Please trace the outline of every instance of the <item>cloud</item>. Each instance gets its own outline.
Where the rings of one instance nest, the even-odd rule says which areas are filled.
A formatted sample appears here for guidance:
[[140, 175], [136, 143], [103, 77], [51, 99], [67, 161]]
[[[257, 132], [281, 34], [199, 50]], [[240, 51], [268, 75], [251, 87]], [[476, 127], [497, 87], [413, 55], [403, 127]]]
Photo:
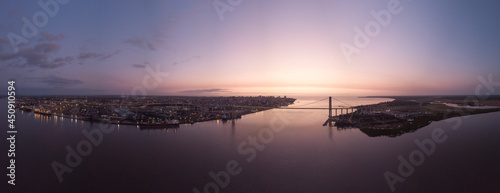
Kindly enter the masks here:
[[4, 38], [0, 38], [0, 52], [2, 52], [4, 47], [4, 45], [8, 45], [9, 43], [9, 41], [8, 40]]
[[[0, 54], [0, 61], [7, 62], [9, 66], [20, 67], [36, 67], [50, 69], [73, 63], [77, 59], [80, 65], [84, 63], [90, 59], [96, 59], [101, 61], [105, 61], [115, 55], [119, 54], [122, 51], [118, 50], [114, 51], [116, 52], [105, 54], [106, 53], [90, 52], [83, 52], [75, 57], [71, 56], [61, 57], [54, 57], [53, 55], [61, 49], [60, 45], [55, 43], [45, 42], [46, 43], [41, 43], [31, 47], [27, 47], [23, 48], [16, 53], [12, 53]], [[2, 41], [0, 39], [0, 45], [2, 45]]]
[[76, 59], [83, 60], [98, 58], [102, 58], [103, 56], [103, 54], [95, 52], [86, 52], [84, 53], [80, 53], [80, 55], [76, 57], [78, 58]]
[[102, 58], [101, 56], [101, 60], [105, 60], [104, 61], [114, 56], [115, 55], [119, 54], [120, 52], [121, 54], [121, 50], [115, 50], [115, 52], [113, 53], [108, 54], [103, 56]]
[[34, 46], [22, 48], [19, 52], [15, 53], [0, 54], [0, 61], [8, 62], [12, 65], [18, 67], [28, 67], [33, 66], [43, 68], [54, 68], [68, 64], [73, 60], [72, 57], [56, 57], [54, 60], [50, 55], [60, 50], [60, 45], [55, 43], [41, 43]]
[[132, 66], [136, 68], [146, 68], [146, 65], [140, 64], [133, 64]]
[[59, 57], [55, 58], [52, 62], [52, 66], [56, 67], [61, 66], [72, 63], [74, 61], [74, 57], [68, 56], [66, 57]]
[[105, 61], [121, 52], [119, 49], [112, 53], [107, 53], [91, 51], [92, 52], [82, 51], [75, 56], [58, 56], [57, 53], [61, 49], [61, 45], [57, 42], [64, 40], [65, 35], [61, 34], [51, 34], [47, 32], [42, 32], [37, 38], [38, 41], [33, 45], [23, 47], [16, 53], [3, 52], [6, 47], [11, 44], [6, 38], [0, 38], [0, 62], [4, 68], [15, 67], [25, 68], [26, 67], [37, 67], [45, 69], [51, 69], [77, 62], [79, 64], [83, 64], [88, 60], [93, 59], [101, 61]]
[[225, 89], [215, 88], [211, 88], [213, 89], [201, 89], [189, 90], [179, 91], [179, 93], [190, 94], [195, 94], [210, 93], [225, 92], [229, 92], [229, 90]]
[[196, 56], [191, 57], [184, 60], [172, 63], [173, 66], [174, 64], [174, 66], [179, 64], [186, 63], [187, 63], [194, 60], [200, 60], [201, 58], [201, 56], [200, 55], [196, 55]]
[[62, 34], [52, 34], [45, 32], [43, 32], [39, 35], [41, 35], [39, 39], [43, 41], [44, 40], [50, 42], [56, 41], [60, 41], [64, 39], [66, 37]]
[[135, 38], [128, 39], [123, 41], [124, 43], [137, 47], [148, 50], [152, 51], [156, 51], [156, 46], [153, 45], [153, 43], [151, 43], [151, 41], [146, 38], [133, 37]]
[[47, 77], [39, 78], [30, 78], [40, 83], [42, 83], [52, 87], [73, 87], [80, 84], [83, 84], [84, 82], [80, 80], [76, 79], [69, 79], [56, 76], [45, 76]]
[[95, 52], [83, 52], [79, 54], [76, 58], [79, 60], [79, 64], [81, 64], [85, 63], [85, 61], [90, 59], [94, 59], [102, 61], [105, 61], [113, 56], [118, 54], [122, 52], [119, 50], [117, 50], [113, 53], [107, 54]]
[[143, 69], [147, 67], [147, 66], [151, 64], [148, 62], [143, 62], [143, 64], [132, 64], [132, 67], [137, 68]]

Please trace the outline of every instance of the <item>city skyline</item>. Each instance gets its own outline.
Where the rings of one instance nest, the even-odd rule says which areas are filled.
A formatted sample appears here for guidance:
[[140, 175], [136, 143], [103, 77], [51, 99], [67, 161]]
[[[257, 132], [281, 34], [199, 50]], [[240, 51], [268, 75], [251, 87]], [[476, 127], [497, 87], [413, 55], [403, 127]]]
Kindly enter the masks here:
[[[203, 96], [250, 95], [319, 95], [327, 94], [348, 95], [473, 95], [481, 77], [500, 72], [500, 56], [494, 52], [500, 48], [500, 25], [496, 20], [500, 15], [497, 11], [500, 3], [488, 1], [471, 2], [467, 1], [354, 1], [346, 2], [321, 0], [309, 1], [245, 1], [232, 5], [225, 1], [150, 1], [146, 2], [124, 1], [51, 1], [11, 2], [0, 8], [0, 56], [2, 81], [15, 79], [19, 95], [115, 95], [139, 93], [135, 88], [142, 87], [147, 95], [199, 95]], [[31, 25], [33, 37], [23, 36], [24, 25]], [[345, 45], [354, 46], [357, 52], [346, 55]], [[365, 36], [362, 46], [356, 45], [357, 37]], [[18, 46], [12, 43], [13, 37], [20, 37]], [[151, 75], [152, 70], [161, 73], [161, 77]], [[41, 19], [38, 24], [33, 19], [34, 15]], [[392, 13], [388, 19], [382, 13]], [[223, 8], [233, 10], [220, 12]]]

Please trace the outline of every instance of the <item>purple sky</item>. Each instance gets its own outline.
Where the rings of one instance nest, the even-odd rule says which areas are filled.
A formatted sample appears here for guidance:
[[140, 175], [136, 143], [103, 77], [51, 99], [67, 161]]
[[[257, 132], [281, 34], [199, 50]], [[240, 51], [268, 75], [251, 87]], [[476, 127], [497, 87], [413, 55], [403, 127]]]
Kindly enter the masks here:
[[[284, 95], [419, 95], [442, 94], [473, 94], [480, 83], [478, 77], [492, 75], [493, 81], [500, 82], [500, 22], [500, 2], [455, 0], [442, 1], [422, 0], [417, 1], [361, 0], [338, 1], [328, 0], [241, 0], [240, 4], [231, 4], [226, 0], [183, 0], [169, 1], [93, 0], [79, 1], [57, 0], [24, 1], [2, 0], [0, 9], [0, 81], [16, 80], [18, 93], [31, 95], [64, 94], [92, 95], [97, 94], [128, 94], [141, 93], [159, 95], [257, 95], [261, 94]], [[382, 15], [378, 21], [371, 12], [390, 13], [390, 20]], [[8, 86], [3, 86], [0, 91], [4, 92]], [[500, 88], [495, 90], [495, 94], [500, 94]], [[346, 53], [346, 45], [351, 46]]]

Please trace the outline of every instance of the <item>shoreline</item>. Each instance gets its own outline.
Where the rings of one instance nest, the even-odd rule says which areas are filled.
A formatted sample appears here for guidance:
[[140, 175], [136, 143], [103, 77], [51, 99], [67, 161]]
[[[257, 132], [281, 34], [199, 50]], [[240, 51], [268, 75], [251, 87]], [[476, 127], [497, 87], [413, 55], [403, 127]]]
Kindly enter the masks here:
[[294, 103], [296, 99], [284, 97], [264, 96], [236, 97], [167, 97], [149, 96], [138, 98], [93, 96], [95, 97], [24, 97], [19, 99], [19, 104], [15, 106], [22, 111], [31, 111], [38, 114], [94, 122], [98, 122], [114, 124], [134, 125], [138, 126], [149, 127], [173, 126], [181, 124], [192, 124], [205, 121], [238, 119], [245, 115], [258, 112], [290, 105]]
[[[94, 123], [101, 123], [119, 125], [129, 125], [138, 126], [145, 125], [140, 123], [125, 122], [121, 122], [122, 121], [128, 121], [125, 119], [119, 121], [119, 122], [111, 121], [104, 121], [97, 119], [92, 119], [88, 117], [82, 117], [67, 115], [60, 115], [48, 113], [38, 112], [36, 112], [32, 110], [25, 110], [18, 108], [16, 108], [20, 111], [27, 113], [31, 113], [45, 116], [56, 117], [79, 120]], [[240, 119], [245, 115], [248, 115], [273, 109], [280, 109], [278, 108], [267, 108], [269, 109], [259, 110], [255, 112], [243, 113], [239, 115], [241, 116], [234, 118], [228, 118], [226, 119], [222, 118], [218, 118], [208, 119], [200, 121], [186, 122], [177, 123], [177, 127], [181, 125], [192, 125], [196, 123], [200, 123], [204, 122], [221, 120], [222, 121], [227, 121], [231, 120]], [[154, 124], [150, 124], [148, 125], [153, 125], [154, 127]]]
[[[486, 108], [468, 108], [459, 106], [455, 107], [451, 107], [435, 101], [429, 102], [421, 102], [426, 101], [436, 100], [432, 98], [419, 97], [419, 100], [409, 97], [405, 97], [406, 99], [397, 98], [393, 101], [370, 105], [357, 106], [361, 110], [348, 114], [339, 116], [339, 120], [335, 125], [340, 127], [344, 126], [357, 128], [367, 135], [372, 137], [381, 136], [396, 137], [406, 133], [413, 132], [421, 128], [426, 126], [435, 121], [439, 121], [454, 117], [458, 117], [471, 115], [482, 114], [500, 111], [500, 107]], [[446, 98], [440, 98], [441, 101]]]

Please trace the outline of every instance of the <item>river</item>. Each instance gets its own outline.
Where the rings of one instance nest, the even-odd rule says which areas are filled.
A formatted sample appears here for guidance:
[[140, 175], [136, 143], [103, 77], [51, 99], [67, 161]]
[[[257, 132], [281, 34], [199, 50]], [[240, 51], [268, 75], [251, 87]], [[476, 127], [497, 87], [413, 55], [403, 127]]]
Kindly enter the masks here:
[[[391, 181], [395, 192], [500, 192], [500, 128], [500, 112], [476, 115], [435, 122], [414, 132], [395, 137], [370, 137], [356, 129], [338, 129], [334, 127], [322, 126], [328, 115], [328, 110], [300, 109], [273, 109], [244, 116], [240, 119], [225, 122], [211, 121], [181, 126], [177, 129], [159, 130], [141, 130], [134, 126], [124, 125], [111, 125], [104, 133], [100, 124], [59, 117], [52, 117], [23, 112], [16, 112], [16, 186], [8, 186], [6, 174], [1, 175], [5, 187], [12, 192], [198, 192], [204, 192], [204, 188], [213, 192], [253, 192], [286, 193], [301, 192], [391, 192]], [[413, 171], [402, 174], [397, 170], [404, 160], [410, 160], [413, 152], [423, 151], [416, 145], [415, 140], [424, 141], [428, 139], [432, 140], [433, 132], [442, 129], [441, 143], [435, 142], [431, 154], [421, 154], [418, 166], [411, 166]], [[383, 99], [346, 97], [335, 97], [334, 106], [342, 106], [370, 104], [391, 100]], [[315, 102], [326, 97], [302, 97], [292, 107], [328, 107], [328, 101]], [[7, 113], [4, 109], [0, 114], [3, 131], [1, 146], [4, 156], [2, 160], [6, 160], [9, 143], [6, 139]], [[89, 150], [81, 145], [92, 142], [82, 131], [90, 132], [98, 130], [102, 133], [102, 140]], [[89, 155], [81, 155], [81, 162], [72, 166], [67, 163], [68, 148], [78, 152], [78, 147]], [[56, 162], [72, 170], [61, 175], [61, 183], [53, 167]], [[405, 182], [387, 180], [384, 174], [389, 173], [399, 176]], [[0, 100], [3, 109], [7, 108], [6, 100]], [[210, 172], [219, 178], [219, 185]], [[7, 167], [7, 163], [2, 161], [2, 167]]]

